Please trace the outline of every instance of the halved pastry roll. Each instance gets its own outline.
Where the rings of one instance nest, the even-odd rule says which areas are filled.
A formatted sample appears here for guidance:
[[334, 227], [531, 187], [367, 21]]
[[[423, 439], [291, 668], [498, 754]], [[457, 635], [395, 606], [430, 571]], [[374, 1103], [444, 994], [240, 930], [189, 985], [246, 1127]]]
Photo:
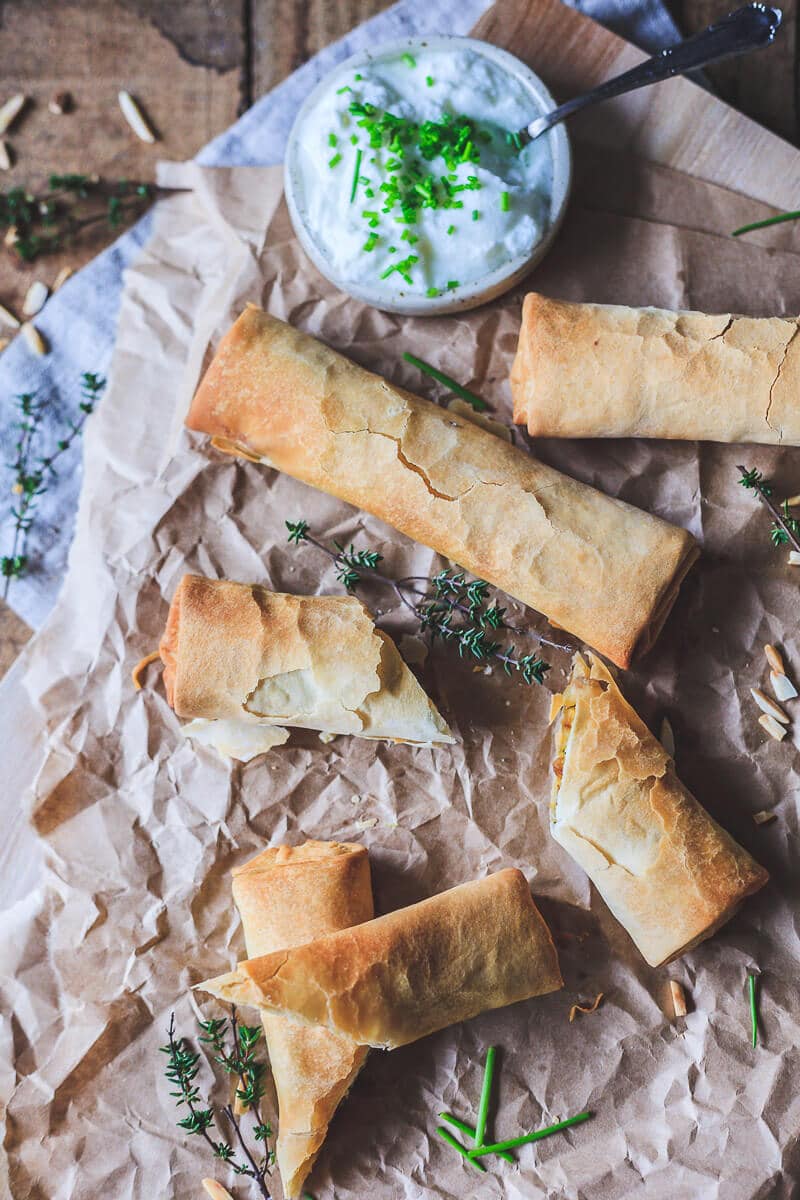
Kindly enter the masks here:
[[532, 293], [525, 296], [518, 348], [511, 375], [515, 423], [526, 424], [532, 437], [638, 437], [800, 445], [800, 322], [795, 318], [754, 318], [731, 315], [567, 302]]
[[577, 655], [571, 679], [563, 695], [556, 727], [556, 753], [551, 805], [552, 835], [585, 870], [611, 911], [625, 928], [648, 963], [654, 967], [677, 957], [712, 934], [733, 915], [743, 899], [765, 885], [769, 874], [713, 820], [677, 778], [672, 760], [622, 695], [605, 665], [590, 655], [590, 667]]
[[691, 534], [562, 475], [456, 413], [418, 398], [359, 367], [311, 337], [250, 306], [223, 339], [193, 401], [186, 425], [211, 435], [217, 448], [269, 465], [370, 512], [534, 608], [622, 665], [649, 648], [662, 628], [684, 576], [699, 552]]
[[[248, 955], [257, 956], [308, 942], [314, 938], [372, 919], [373, 903], [367, 850], [360, 845], [310, 841], [298, 847], [282, 846], [269, 848], [233, 872], [233, 896], [241, 917]], [[276, 1155], [286, 1198], [298, 1196], [319, 1152], [336, 1109], [365, 1061], [367, 1048], [327, 1029], [307, 1026], [264, 1011], [262, 1021], [278, 1100], [279, 1118]]]
[[525, 878], [518, 870], [508, 868], [479, 881], [467, 883], [406, 908], [293, 949], [287, 949], [238, 964], [235, 971], [196, 985], [224, 1001], [252, 1005], [341, 1033], [358, 1043], [391, 1050], [485, 1011], [557, 990], [563, 986], [556, 952], [549, 930], [535, 905]]
[[257, 586], [186, 575], [174, 596], [160, 648], [168, 701], [179, 717], [194, 718], [183, 730], [188, 736], [214, 744], [223, 753], [244, 760], [288, 739], [288, 727], [304, 727], [330, 733], [423, 744], [455, 742], [448, 727], [397, 650], [392, 640], [375, 626], [365, 607], [355, 597], [287, 595]]

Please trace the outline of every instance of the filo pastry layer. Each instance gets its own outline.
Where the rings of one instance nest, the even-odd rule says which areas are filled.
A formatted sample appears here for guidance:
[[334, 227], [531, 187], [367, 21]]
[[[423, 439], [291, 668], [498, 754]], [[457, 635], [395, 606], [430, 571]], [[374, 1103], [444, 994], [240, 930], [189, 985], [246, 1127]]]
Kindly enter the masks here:
[[[241, 917], [248, 955], [257, 956], [305, 942], [373, 918], [373, 903], [367, 849], [354, 844], [311, 841], [297, 847], [281, 846], [268, 849], [233, 872], [233, 896]], [[271, 1069], [278, 1097], [279, 1123], [275, 1150], [286, 1197], [297, 1197], [324, 1141], [333, 1115], [364, 1062], [368, 1049], [326, 1028], [303, 1025], [266, 1011], [262, 1016]]]
[[402, 658], [392, 640], [375, 626], [365, 607], [352, 596], [298, 596], [273, 592], [263, 587], [186, 575], [173, 598], [160, 648], [168, 701], [179, 717], [194, 719], [183, 730], [189, 736], [212, 742], [222, 751], [243, 759], [288, 739], [287, 727], [304, 727], [324, 732], [423, 744], [454, 742], [448, 727]]
[[689, 533], [564, 476], [455, 413], [413, 396], [354, 364], [311, 337], [250, 306], [225, 336], [193, 400], [187, 425], [212, 436], [217, 447], [265, 463], [366, 510], [539, 611], [622, 665], [648, 648], [658, 634], [698, 549]]
[[386, 1049], [399, 1047], [485, 1011], [557, 990], [563, 985], [556, 952], [549, 930], [535, 905], [526, 880], [519, 870], [506, 869], [358, 926], [317, 939], [307, 945], [243, 962], [232, 972], [196, 985], [222, 1000], [238, 1004], [252, 1005], [341, 1033], [356, 1042]]
[[754, 318], [731, 315], [566, 302], [531, 293], [525, 297], [518, 349], [511, 376], [515, 423], [525, 424], [533, 437], [640, 437], [800, 445], [800, 343], [797, 318]]
[[655, 967], [677, 957], [711, 935], [732, 916], [744, 898], [762, 888], [769, 874], [713, 820], [678, 779], [671, 758], [622, 695], [607, 668], [592, 655], [590, 667], [577, 655], [556, 724], [556, 752], [551, 809], [552, 835], [589, 876], [612, 913], [625, 928], [648, 963]]

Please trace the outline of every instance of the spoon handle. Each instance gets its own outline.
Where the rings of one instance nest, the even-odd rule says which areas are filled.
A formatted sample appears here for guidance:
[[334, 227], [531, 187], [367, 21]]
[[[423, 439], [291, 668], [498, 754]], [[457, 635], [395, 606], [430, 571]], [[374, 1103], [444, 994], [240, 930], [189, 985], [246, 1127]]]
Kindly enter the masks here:
[[762, 3], [751, 3], [725, 17], [698, 34], [663, 50], [634, 68], [561, 105], [545, 116], [535, 119], [521, 135], [525, 141], [534, 139], [575, 112], [596, 103], [675, 76], [707, 66], [722, 59], [742, 54], [771, 44], [781, 23], [782, 11]]

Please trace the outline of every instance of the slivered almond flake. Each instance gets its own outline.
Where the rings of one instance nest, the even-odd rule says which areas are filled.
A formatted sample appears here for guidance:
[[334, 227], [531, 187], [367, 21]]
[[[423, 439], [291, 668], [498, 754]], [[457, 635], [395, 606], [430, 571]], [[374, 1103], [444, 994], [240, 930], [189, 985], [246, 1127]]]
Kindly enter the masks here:
[[10, 328], [16, 330], [20, 328], [21, 322], [17, 319], [15, 315], [2, 305], [0, 305], [0, 322]]
[[11, 338], [0, 336], [0, 353], [7, 348], [10, 343]]
[[685, 1017], [687, 1014], [687, 1006], [685, 992], [683, 987], [677, 980], [670, 980], [670, 992], [673, 1010], [673, 1014], [675, 1018]]
[[597, 1010], [605, 996], [602, 992], [597, 994], [591, 1005], [587, 1005], [575, 1004], [571, 1006], [569, 1013], [569, 1020], [571, 1024], [578, 1013], [585, 1014], [590, 1014]]
[[784, 739], [787, 733], [786, 727], [778, 723], [774, 718], [767, 714], [763, 714], [759, 719], [759, 723], [769, 735], [775, 740], [780, 742]]
[[210, 1178], [204, 1178], [202, 1181], [202, 1186], [212, 1200], [233, 1200], [231, 1193], [219, 1182]]
[[777, 818], [777, 815], [774, 811], [762, 810], [752, 815], [754, 823], [760, 826], [771, 822]]
[[764, 647], [764, 652], [771, 669], [778, 674], [785, 674], [785, 669], [783, 659], [779, 650], [773, 644], [766, 644]]
[[794, 550], [790, 550], [788, 560], [789, 565], [800, 566], [800, 552]]
[[670, 722], [666, 716], [661, 721], [659, 739], [666, 753], [673, 759], [675, 755], [675, 743], [674, 732]]
[[552, 723], [563, 707], [564, 699], [562, 693], [555, 693], [551, 696], [548, 720], [548, 724]]
[[8, 143], [4, 140], [0, 139], [0, 169], [4, 170], [8, 170], [12, 167], [13, 163], [12, 151]]
[[120, 90], [118, 97], [120, 108], [131, 129], [144, 143], [153, 144], [156, 140], [155, 134], [147, 122], [139, 106], [129, 92], [125, 90]]
[[783, 701], [796, 698], [798, 694], [796, 687], [792, 681], [786, 674], [781, 673], [771, 672], [770, 677], [771, 685], [776, 697], [779, 701]]
[[751, 694], [756, 703], [763, 712], [782, 724], [789, 724], [789, 718], [782, 708], [777, 704], [760, 689], [750, 688]]
[[795, 507], [800, 506], [800, 493], [794, 495], [787, 498], [784, 503], [790, 507]]
[[49, 293], [48, 286], [41, 281], [35, 280], [30, 286], [26, 294], [23, 304], [23, 313], [27, 316], [34, 316], [42, 309], [48, 297]]
[[360, 819], [356, 822], [356, 828], [361, 831], [366, 831], [367, 829], [374, 828], [378, 825], [378, 818], [373, 816]]
[[0, 107], [0, 134], [4, 134], [11, 126], [27, 102], [27, 96], [21, 92], [13, 96]]
[[15, 247], [19, 239], [17, 227], [11, 224], [8, 228], [4, 236], [4, 245], [10, 248]]
[[51, 291], [56, 292], [74, 273], [74, 268], [65, 265], [58, 273], [53, 283]]
[[38, 329], [30, 322], [26, 322], [21, 326], [21, 331], [30, 349], [38, 356], [45, 356], [48, 352], [49, 348], [44, 338]]
[[63, 115], [71, 111], [72, 105], [72, 97], [69, 92], [64, 91], [53, 94], [48, 103], [48, 111], [54, 115]]

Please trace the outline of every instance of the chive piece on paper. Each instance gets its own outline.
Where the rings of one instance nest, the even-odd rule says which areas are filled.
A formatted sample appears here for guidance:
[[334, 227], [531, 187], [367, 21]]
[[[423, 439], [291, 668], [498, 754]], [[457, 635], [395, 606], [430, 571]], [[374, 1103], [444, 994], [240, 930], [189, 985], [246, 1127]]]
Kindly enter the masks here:
[[758, 975], [754, 972], [748, 972], [748, 985], [749, 1003], [751, 1022], [751, 1037], [752, 1045], [755, 1049], [758, 1043], [758, 1018], [757, 995], [757, 981]]
[[436, 1131], [443, 1140], [454, 1149], [471, 1165], [483, 1173], [487, 1170], [482, 1164], [471, 1158], [465, 1147], [447, 1130], [441, 1126], [438, 1126]]
[[[440, 1112], [439, 1117], [454, 1127], [474, 1141], [475, 1139], [475, 1128], [455, 1117], [451, 1114], [447, 1112]], [[512, 1154], [507, 1151], [501, 1151], [497, 1156], [514, 1165], [515, 1160]]]
[[500, 208], [502, 212], [508, 212], [510, 205], [509, 194], [506, 190], [500, 193]]
[[587, 1111], [545, 1128], [517, 1138], [487, 1146], [478, 1147], [466, 1153], [472, 1160], [491, 1154], [498, 1154], [502, 1151], [509, 1150], [546, 1138], [565, 1129], [588, 1120], [593, 1114]]
[[487, 1048], [483, 1081], [476, 1123], [475, 1142], [479, 1147], [484, 1144], [495, 1065], [496, 1049], [493, 1045]]
[[415, 58], [409, 53], [407, 52], [402, 55], [402, 61], [410, 68], [415, 68], [417, 64]]
[[748, 232], [768, 227], [773, 225], [795, 220], [800, 218], [800, 210], [795, 210], [767, 218], [763, 220], [745, 225], [733, 231], [732, 236], [736, 237]]
[[354, 171], [351, 188], [350, 201], [351, 205], [354, 202], [356, 194], [359, 178], [362, 156], [362, 151], [359, 147], [356, 152], [355, 166]]
[[403, 355], [404, 360], [415, 366], [421, 371], [445, 386], [450, 391], [466, 401], [478, 412], [485, 411], [489, 406], [483, 399], [456, 382], [450, 377], [424, 361], [405, 351]]

